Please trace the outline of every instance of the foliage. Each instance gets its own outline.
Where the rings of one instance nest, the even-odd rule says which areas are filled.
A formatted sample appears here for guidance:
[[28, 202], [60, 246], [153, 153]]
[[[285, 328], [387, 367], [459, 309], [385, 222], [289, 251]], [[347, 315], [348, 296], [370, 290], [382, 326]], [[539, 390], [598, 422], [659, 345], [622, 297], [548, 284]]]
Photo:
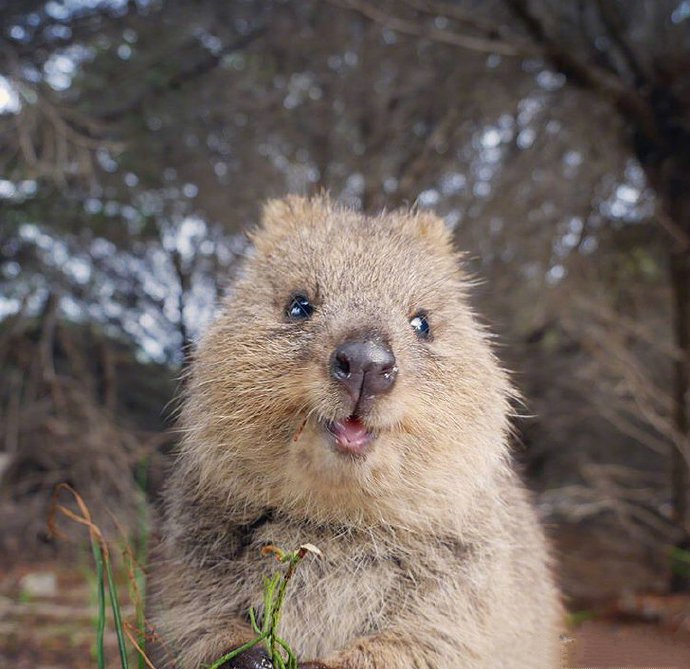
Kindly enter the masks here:
[[[689, 259], [690, 101], [687, 88], [689, 9], [681, 0], [614, 0], [565, 3], [554, 0], [431, 1], [309, 0], [229, 3], [222, 0], [64, 3], [20, 0], [2, 10], [3, 49], [0, 53], [0, 317], [20, 314], [23, 320], [39, 317], [53, 300], [60, 316], [132, 342], [140, 358], [179, 367], [222, 297], [225, 285], [247, 245], [241, 232], [257, 222], [261, 200], [288, 192], [312, 193], [322, 189], [366, 212], [413, 203], [439, 212], [453, 229], [468, 271], [486, 280], [475, 292], [479, 308], [508, 345], [499, 351], [529, 400], [527, 413], [538, 418], [518, 421], [528, 470], [549, 514], [573, 520], [594, 517], [621, 527], [641, 542], [663, 544], [686, 531], [681, 491], [687, 490], [689, 313]], [[16, 407], [4, 396], [1, 415], [13, 415]]]
[[[98, 669], [105, 669], [105, 660], [104, 641], [106, 622], [106, 586], [112, 610], [113, 622], [117, 636], [120, 664], [123, 669], [129, 669], [129, 663], [125, 639], [128, 635], [142, 658], [146, 657], [144, 651], [134, 641], [132, 633], [126, 626], [121, 614], [120, 599], [114, 577], [112, 561], [108, 544], [99, 527], [93, 522], [89, 510], [81, 496], [67, 484], [62, 484], [56, 487], [49, 523], [52, 532], [57, 536], [59, 535], [56, 524], [56, 516], [58, 512], [77, 523], [86, 527], [89, 532], [90, 546], [94, 561], [96, 573], [97, 601], [96, 656]], [[78, 509], [78, 513], [59, 502], [59, 496], [62, 491], [70, 493]], [[140, 635], [146, 633], [143, 628], [135, 631]]]
[[249, 614], [252, 627], [257, 636], [253, 639], [219, 658], [210, 665], [209, 669], [217, 669], [227, 662], [261, 642], [265, 644], [271, 664], [278, 669], [298, 669], [297, 658], [287, 642], [278, 635], [278, 631], [282, 609], [286, 594], [288, 584], [301, 560], [308, 554], [320, 555], [320, 551], [310, 544], [306, 544], [293, 551], [285, 551], [275, 546], [267, 546], [262, 549], [262, 554], [275, 556], [280, 563], [288, 565], [284, 572], [278, 572], [264, 579], [263, 608], [261, 617], [262, 625], [258, 626], [255, 609], [250, 609]]
[[[142, 562], [138, 561], [128, 543], [124, 543], [122, 552], [127, 566], [127, 577], [131, 599], [135, 606], [134, 622], [125, 621], [121, 613], [120, 596], [115, 579], [109, 544], [101, 530], [93, 520], [88, 507], [80, 495], [68, 484], [61, 484], [55, 488], [49, 521], [50, 531], [56, 536], [62, 536], [57, 526], [57, 515], [60, 514], [88, 529], [91, 549], [95, 568], [95, 583], [97, 595], [96, 640], [96, 660], [98, 669], [106, 669], [104, 642], [106, 625], [106, 588], [112, 611], [113, 623], [117, 637], [120, 665], [122, 669], [129, 669], [129, 657], [125, 638], [128, 638], [137, 655], [138, 667], [155, 669], [145, 651], [145, 642], [147, 638], [147, 625], [144, 614], [144, 593], [141, 585], [143, 580]], [[272, 665], [278, 669], [298, 669], [297, 659], [287, 642], [278, 635], [281, 614], [289, 583], [299, 564], [308, 554], [320, 556], [320, 551], [311, 544], [305, 544], [292, 551], [286, 551], [271, 545], [262, 548], [262, 555], [273, 555], [286, 569], [264, 579], [263, 606], [261, 616], [261, 627], [257, 622], [257, 616], [253, 607], [249, 612], [252, 627], [257, 637], [221, 657], [211, 664], [209, 669], [217, 669], [225, 663], [261, 642], [265, 644]], [[68, 493], [76, 505], [76, 511], [60, 502], [61, 492]], [[141, 545], [145, 545], [146, 538], [146, 534], [138, 538]]]

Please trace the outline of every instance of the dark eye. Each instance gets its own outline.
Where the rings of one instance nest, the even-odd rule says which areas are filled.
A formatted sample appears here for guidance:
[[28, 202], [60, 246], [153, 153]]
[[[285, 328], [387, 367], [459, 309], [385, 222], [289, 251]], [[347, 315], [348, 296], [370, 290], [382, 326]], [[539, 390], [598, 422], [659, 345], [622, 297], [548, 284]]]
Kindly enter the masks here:
[[410, 324], [418, 337], [422, 339], [428, 339], [431, 333], [427, 315], [423, 312], [419, 312], [410, 319]]
[[301, 320], [307, 320], [313, 315], [314, 308], [307, 297], [303, 294], [295, 294], [290, 299], [286, 309], [286, 313], [289, 319], [294, 321]]

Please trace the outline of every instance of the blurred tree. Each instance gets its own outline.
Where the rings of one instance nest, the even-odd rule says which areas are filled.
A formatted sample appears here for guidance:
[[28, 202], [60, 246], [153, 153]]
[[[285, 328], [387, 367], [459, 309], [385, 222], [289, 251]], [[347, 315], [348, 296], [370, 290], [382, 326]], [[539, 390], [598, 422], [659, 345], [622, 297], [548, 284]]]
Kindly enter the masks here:
[[678, 352], [674, 365], [673, 408], [674, 426], [672, 480], [674, 517], [677, 523], [687, 529], [688, 460], [690, 456], [690, 426], [687, 403], [690, 380], [690, 194], [686, 185], [690, 182], [690, 88], [686, 77], [690, 67], [690, 28], [687, 21], [690, 5], [686, 2], [651, 2], [634, 4], [598, 0], [592, 3], [547, 3], [546, 7], [537, 8], [525, 0], [508, 0], [508, 4], [548, 60], [575, 84], [591, 89], [608, 101], [625, 122], [631, 148], [656, 194], [659, 203], [653, 218], [666, 233], [672, 294], [674, 339]]
[[[347, 203], [369, 211], [406, 204], [435, 208], [455, 231], [469, 268], [487, 279], [476, 296], [510, 345], [503, 353], [540, 417], [521, 424], [533, 480], [559, 497], [545, 496], [550, 509], [567, 507], [566, 482], [598, 496], [596, 504], [577, 507], [619, 514], [656, 528], [667, 513], [667, 488], [654, 477], [668, 461], [662, 451], [674, 444], [674, 505], [677, 522], [684, 516], [687, 364], [687, 282], [687, 203], [680, 184], [687, 176], [687, 69], [690, 5], [666, 0], [556, 2], [399, 0], [196, 1], [168, 3], [157, 0], [45, 1], [15, 0], [0, 7], [0, 317], [19, 311], [40, 316], [51, 295], [62, 318], [91, 323], [136, 342], [140, 356], [177, 365], [212, 311], [245, 240], [237, 233], [256, 222], [259, 201], [288, 191], [308, 193], [324, 188]], [[606, 468], [622, 463], [655, 479], [643, 495], [627, 479], [605, 503], [587, 468], [594, 463]]]
[[526, 56], [540, 55], [551, 68], [565, 77], [570, 84], [591, 92], [622, 120], [626, 141], [654, 194], [656, 205], [652, 219], [660, 228], [660, 240], [666, 251], [671, 295], [673, 340], [677, 351], [673, 352], [672, 430], [664, 429], [672, 450], [671, 482], [674, 520], [688, 534], [688, 463], [690, 459], [690, 421], [687, 413], [690, 384], [690, 190], [690, 92], [687, 76], [690, 66], [690, 2], [673, 0], [627, 2], [606, 0], [575, 2], [519, 0], [485, 3], [454, 1], [401, 0], [384, 6], [362, 0], [338, 0], [333, 4], [348, 7], [391, 30], [469, 50], [486, 50]]

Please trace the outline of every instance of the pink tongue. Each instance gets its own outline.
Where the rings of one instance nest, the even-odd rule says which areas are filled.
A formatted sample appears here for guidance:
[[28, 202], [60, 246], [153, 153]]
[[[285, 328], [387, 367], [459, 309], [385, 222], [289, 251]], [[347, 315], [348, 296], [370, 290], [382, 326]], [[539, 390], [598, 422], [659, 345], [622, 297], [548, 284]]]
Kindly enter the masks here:
[[365, 449], [371, 440], [371, 436], [359, 419], [351, 417], [343, 421], [338, 421], [332, 424], [332, 432], [336, 438], [337, 446], [343, 451], [354, 454], [361, 454]]

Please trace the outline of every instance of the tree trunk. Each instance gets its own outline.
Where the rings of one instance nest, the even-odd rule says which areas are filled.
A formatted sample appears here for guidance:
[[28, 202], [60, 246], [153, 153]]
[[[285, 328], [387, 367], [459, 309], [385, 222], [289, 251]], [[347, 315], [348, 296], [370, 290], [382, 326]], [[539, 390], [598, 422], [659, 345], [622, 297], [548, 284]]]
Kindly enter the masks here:
[[669, 263], [669, 280], [671, 296], [672, 341], [677, 354], [674, 359], [671, 385], [672, 409], [671, 419], [676, 439], [671, 446], [670, 463], [670, 477], [672, 508], [672, 519], [681, 534], [680, 544], [690, 544], [690, 528], [688, 521], [690, 471], [688, 465], [690, 458], [690, 416], [688, 410], [688, 403], [690, 387], [690, 194], [686, 193], [686, 184], [690, 182], [690, 163], [679, 164], [666, 160], [654, 166], [648, 165], [646, 171], [649, 182], [657, 192], [661, 209], [658, 216], [659, 224], [668, 233]]
[[[667, 189], [666, 210], [677, 229], [685, 238], [676, 238], [671, 243], [669, 270], [671, 296], [673, 344], [677, 354], [673, 366], [672, 393], [672, 421], [677, 440], [672, 446], [671, 467], [672, 518], [681, 535], [676, 547], [686, 550], [690, 547], [690, 527], [688, 521], [689, 493], [690, 425], [688, 406], [690, 387], [690, 243], [690, 198], [684, 193], [684, 189], [672, 188], [679, 183], [686, 183], [685, 179], [671, 179], [671, 188]], [[674, 573], [671, 583], [672, 591], [686, 591], [690, 589], [690, 579], [682, 573]]]
[[686, 252], [676, 252], [671, 254], [670, 265], [670, 275], [673, 304], [673, 330], [675, 347], [679, 354], [674, 363], [673, 394], [673, 417], [674, 427], [681, 441], [680, 447], [673, 448], [672, 469], [672, 485], [674, 521], [686, 531], [687, 525], [688, 490], [688, 470], [682, 447], [687, 455], [690, 451], [687, 400], [688, 389], [690, 385], [690, 254]]

